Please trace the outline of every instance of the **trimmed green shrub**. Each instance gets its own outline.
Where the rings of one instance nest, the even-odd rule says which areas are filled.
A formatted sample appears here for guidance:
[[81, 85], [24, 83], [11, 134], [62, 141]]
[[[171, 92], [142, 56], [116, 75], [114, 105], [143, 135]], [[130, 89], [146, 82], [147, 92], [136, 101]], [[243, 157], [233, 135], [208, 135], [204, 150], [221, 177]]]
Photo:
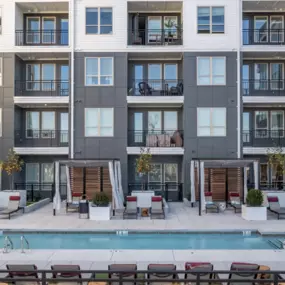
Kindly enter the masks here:
[[101, 192], [96, 193], [93, 197], [92, 202], [92, 203], [98, 207], [105, 207], [109, 205], [110, 201], [109, 197], [105, 194], [107, 193]]
[[249, 207], [258, 207], [262, 206], [263, 202], [263, 194], [261, 190], [255, 189], [250, 189], [248, 193], [246, 198], [246, 202]]

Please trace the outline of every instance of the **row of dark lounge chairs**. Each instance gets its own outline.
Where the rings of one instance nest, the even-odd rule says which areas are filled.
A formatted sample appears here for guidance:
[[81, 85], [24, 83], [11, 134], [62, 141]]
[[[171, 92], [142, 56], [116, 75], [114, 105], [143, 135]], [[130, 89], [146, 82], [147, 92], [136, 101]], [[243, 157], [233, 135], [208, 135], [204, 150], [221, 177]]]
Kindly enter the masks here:
[[[95, 280], [103, 279], [107, 281], [103, 284], [119, 285], [120, 278], [125, 280], [121, 283], [125, 285], [140, 284], [145, 284], [141, 280], [146, 279], [148, 284], [171, 284], [180, 283], [179, 279], [190, 279], [195, 280], [199, 275], [200, 284], [221, 284], [219, 276], [215, 273], [213, 264], [206, 262], [186, 262], [185, 265], [184, 277], [177, 273], [176, 265], [172, 264], [149, 264], [147, 268], [148, 273], [146, 275], [142, 273], [137, 272], [137, 264], [113, 264], [108, 266], [108, 272], [103, 277], [102, 273], [97, 276], [95, 272], [88, 277], [83, 277], [79, 265], [51, 265], [52, 274], [50, 278], [56, 279], [56, 281], [48, 284], [73, 284], [82, 284], [81, 279], [88, 279], [88, 285], [100, 284]], [[269, 273], [270, 267], [249, 263], [245, 263], [235, 262], [231, 264], [230, 273], [228, 277], [228, 285], [249, 285], [258, 284], [253, 280], [270, 279], [274, 277]], [[11, 278], [11, 283], [18, 285], [32, 285], [39, 284], [41, 280], [39, 276], [35, 265], [7, 265], [8, 274], [7, 278]], [[23, 281], [17, 282], [17, 279], [26, 279], [30, 281]], [[191, 282], [191, 285], [195, 285], [196, 283]], [[277, 279], [282, 279], [279, 275]], [[31, 282], [33, 279], [36, 281]]]

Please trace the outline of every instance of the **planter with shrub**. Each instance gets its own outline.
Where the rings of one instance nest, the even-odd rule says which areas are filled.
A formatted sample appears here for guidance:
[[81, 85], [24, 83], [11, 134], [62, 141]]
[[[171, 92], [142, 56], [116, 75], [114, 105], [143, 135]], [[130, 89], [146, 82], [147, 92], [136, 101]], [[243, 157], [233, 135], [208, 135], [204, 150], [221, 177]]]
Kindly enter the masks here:
[[263, 204], [263, 194], [261, 190], [255, 189], [251, 189], [248, 193], [246, 199], [246, 205], [242, 205], [242, 218], [246, 220], [254, 221], [261, 220], [267, 220], [267, 209]]
[[92, 220], [110, 220], [111, 216], [111, 206], [109, 197], [103, 192], [98, 192], [100, 193], [96, 193], [93, 198], [92, 201], [89, 202], [89, 219]]

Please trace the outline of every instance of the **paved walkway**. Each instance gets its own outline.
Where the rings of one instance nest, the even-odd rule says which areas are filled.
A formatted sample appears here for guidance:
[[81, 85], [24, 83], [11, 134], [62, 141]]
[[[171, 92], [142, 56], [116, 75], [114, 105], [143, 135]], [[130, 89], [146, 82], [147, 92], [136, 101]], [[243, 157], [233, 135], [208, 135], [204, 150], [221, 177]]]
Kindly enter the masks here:
[[197, 207], [193, 208], [186, 206], [182, 203], [170, 203], [170, 213], [165, 220], [121, 220], [99, 221], [92, 221], [84, 219], [79, 219], [78, 213], [65, 213], [65, 208], [62, 208], [61, 213], [53, 217], [52, 203], [39, 210], [28, 214], [13, 216], [11, 220], [5, 219], [0, 219], [0, 229], [17, 229], [46, 230], [50, 229], [55, 230], [218, 230], [258, 230], [261, 232], [285, 232], [285, 220], [277, 220], [275, 216], [270, 213], [267, 221], [246, 221], [241, 218], [241, 214], [236, 214], [231, 210], [227, 210], [223, 213], [210, 213], [199, 216]]

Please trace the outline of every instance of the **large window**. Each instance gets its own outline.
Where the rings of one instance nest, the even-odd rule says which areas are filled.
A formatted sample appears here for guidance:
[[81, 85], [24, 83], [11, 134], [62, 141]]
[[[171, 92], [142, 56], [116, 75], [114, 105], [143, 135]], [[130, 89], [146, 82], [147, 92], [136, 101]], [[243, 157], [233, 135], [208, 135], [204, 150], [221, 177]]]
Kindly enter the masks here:
[[226, 83], [226, 58], [224, 57], [198, 57], [197, 60], [197, 84], [200, 85], [225, 85]]
[[[39, 164], [37, 163], [26, 163], [25, 168], [26, 183], [29, 184], [38, 184], [40, 180], [40, 171]], [[29, 189], [30, 187], [30, 185], [26, 185], [28, 186]], [[38, 185], [35, 186], [38, 188]]]
[[224, 11], [224, 7], [198, 7], [198, 23], [197, 25], [199, 34], [219, 34], [224, 33], [225, 28]]
[[283, 137], [284, 135], [284, 111], [271, 111], [271, 137]]
[[197, 135], [200, 136], [226, 136], [226, 108], [198, 108], [197, 111]]
[[54, 181], [54, 164], [52, 163], [42, 163], [41, 168], [42, 166], [41, 173], [41, 180], [44, 185], [43, 185], [42, 189], [45, 190], [51, 190], [52, 185], [51, 185]]
[[55, 138], [55, 112], [42, 112], [41, 129], [42, 138]]
[[266, 111], [256, 111], [255, 114], [255, 137], [260, 138], [267, 137], [268, 135], [268, 112]]
[[26, 112], [26, 137], [29, 138], [39, 138], [40, 120], [40, 112], [32, 112], [28, 111], [30, 112]]
[[246, 143], [250, 142], [250, 113], [248, 112], [243, 112], [243, 142]]
[[168, 164], [164, 164], [164, 181], [165, 183], [169, 183], [169, 190], [177, 190], [178, 176], [178, 166], [179, 165], [170, 163]]
[[112, 34], [113, 30], [113, 17], [112, 8], [87, 8], [86, 11], [86, 34]]
[[97, 137], [95, 136], [109, 137], [113, 136], [114, 131], [114, 127], [113, 108], [86, 108], [85, 111], [85, 136], [88, 137]]
[[151, 170], [148, 174], [148, 177], [149, 183], [162, 183], [162, 165], [160, 164], [152, 164], [151, 166]]
[[113, 58], [104, 57], [100, 58], [94, 58], [89, 57], [85, 59], [85, 85], [88, 86], [95, 86], [102, 85], [104, 86], [113, 85]]

